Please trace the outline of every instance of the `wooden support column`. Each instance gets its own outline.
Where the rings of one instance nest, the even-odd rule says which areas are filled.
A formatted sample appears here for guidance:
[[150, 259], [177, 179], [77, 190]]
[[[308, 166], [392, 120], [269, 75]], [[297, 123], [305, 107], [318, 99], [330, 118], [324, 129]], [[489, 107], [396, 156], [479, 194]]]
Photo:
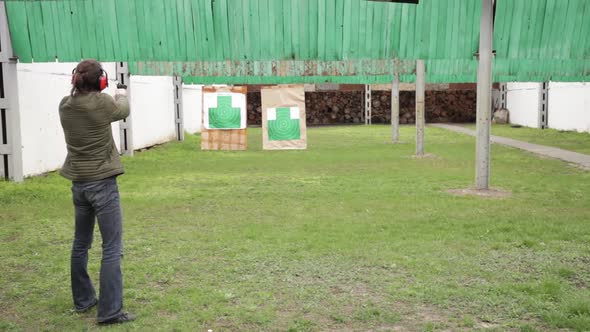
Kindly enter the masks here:
[[416, 113], [415, 117], [416, 127], [416, 156], [424, 156], [424, 147], [425, 125], [425, 69], [424, 60], [417, 60], [416, 67]]

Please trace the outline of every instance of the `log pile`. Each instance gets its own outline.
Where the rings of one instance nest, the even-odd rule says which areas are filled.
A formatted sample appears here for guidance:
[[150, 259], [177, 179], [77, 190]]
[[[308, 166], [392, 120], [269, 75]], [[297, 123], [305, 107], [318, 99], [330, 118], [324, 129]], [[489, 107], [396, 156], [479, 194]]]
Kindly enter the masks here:
[[305, 97], [306, 101], [307, 124], [311, 126], [316, 125], [323, 125], [349, 123], [360, 123], [362, 121], [362, 97], [363, 93], [360, 91], [355, 91], [345, 92], [334, 91], [330, 92], [308, 92]]
[[[329, 92], [306, 92], [306, 103], [307, 125], [311, 126], [315, 125], [348, 124], [363, 123], [364, 103], [363, 105], [364, 91], [331, 91]], [[476, 92], [472, 90], [449, 90], [445, 91], [426, 91], [426, 119], [427, 123], [462, 123], [475, 121], [476, 99]], [[372, 91], [372, 123], [391, 123], [391, 95], [389, 91]], [[411, 124], [415, 122], [415, 93], [411, 91], [400, 91], [400, 124]], [[249, 92], [248, 97], [248, 125], [261, 125], [261, 104], [259, 92]]]
[[248, 118], [247, 121], [247, 125], [262, 125], [261, 102], [261, 96], [260, 92], [247, 92], [247, 114]]

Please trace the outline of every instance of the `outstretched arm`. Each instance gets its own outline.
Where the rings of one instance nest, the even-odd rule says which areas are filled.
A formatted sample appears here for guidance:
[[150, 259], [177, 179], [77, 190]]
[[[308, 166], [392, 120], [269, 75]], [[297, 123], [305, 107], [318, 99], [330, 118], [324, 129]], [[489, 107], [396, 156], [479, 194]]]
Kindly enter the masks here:
[[127, 96], [127, 90], [123, 88], [116, 90], [113, 108], [111, 115], [111, 121], [113, 122], [118, 121], [124, 119], [128, 117], [130, 112], [129, 107], [129, 102]]

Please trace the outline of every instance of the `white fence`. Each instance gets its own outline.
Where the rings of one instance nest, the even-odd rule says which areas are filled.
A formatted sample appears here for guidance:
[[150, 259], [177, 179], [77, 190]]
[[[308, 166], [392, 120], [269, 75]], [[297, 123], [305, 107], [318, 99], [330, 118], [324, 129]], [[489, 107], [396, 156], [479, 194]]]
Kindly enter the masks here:
[[183, 84], [183, 103], [184, 125], [185, 131], [192, 133], [196, 133], [201, 131], [202, 119], [202, 85], [187, 85]]
[[[550, 82], [548, 90], [548, 110], [547, 123], [549, 128], [564, 130], [572, 130], [582, 132], [590, 132], [590, 83], [570, 83]], [[539, 95], [541, 88], [541, 83], [507, 83], [507, 107], [510, 112], [510, 123], [537, 128], [539, 124], [538, 118], [539, 110]]]
[[172, 77], [162, 77], [132, 76], [130, 80], [130, 106], [131, 106], [133, 145], [134, 149], [140, 149], [174, 140], [176, 136], [175, 131], [173, 83]]
[[562, 83], [552, 82], [549, 86], [549, 92], [548, 107], [549, 111], [548, 118], [548, 124], [550, 128], [566, 130], [573, 130], [585, 132], [590, 132], [590, 83]]
[[[61, 168], [67, 152], [59, 117], [58, 106], [62, 98], [70, 93], [71, 85], [71, 73], [76, 63], [44, 63], [42, 64], [18, 64], [17, 71], [22, 146], [23, 172], [25, 176], [36, 175]], [[132, 130], [134, 149], [139, 149], [166, 142], [176, 139], [175, 126], [175, 113], [172, 77], [160, 77], [132, 76], [130, 80], [130, 101], [132, 121]], [[200, 132], [202, 87], [194, 85], [183, 86], [184, 117], [185, 129], [191, 133]], [[109, 88], [104, 92], [114, 95], [116, 84], [115, 63], [102, 63], [109, 76]], [[112, 128], [114, 140], [118, 149], [120, 142], [119, 123], [113, 123]]]
[[[21, 126], [20, 131], [21, 135], [23, 166], [23, 172], [24, 176], [39, 174], [61, 168], [67, 152], [64, 137], [59, 118], [58, 106], [62, 98], [70, 93], [71, 85], [71, 73], [76, 64], [70, 63], [53, 63], [51, 64], [21, 64], [17, 66], [19, 102]], [[114, 74], [115, 66], [111, 63], [105, 63], [104, 67], [107, 72], [112, 72], [108, 93], [114, 93]], [[118, 135], [119, 131], [118, 123], [113, 123], [113, 132]], [[117, 138], [116, 143], [120, 143]]]

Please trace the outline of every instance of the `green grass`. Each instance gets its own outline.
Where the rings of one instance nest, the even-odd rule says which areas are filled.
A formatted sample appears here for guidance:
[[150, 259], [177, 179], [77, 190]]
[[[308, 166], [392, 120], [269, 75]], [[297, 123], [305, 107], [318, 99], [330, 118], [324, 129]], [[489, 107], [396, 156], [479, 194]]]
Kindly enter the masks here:
[[[541, 129], [524, 127], [518, 128], [513, 128], [509, 125], [502, 125], [496, 124], [492, 126], [492, 135], [511, 138], [537, 144], [555, 147], [573, 151], [590, 155], [590, 133], [585, 132], [565, 131], [550, 129]], [[466, 125], [471, 129], [475, 130], [475, 125]]]
[[[470, 187], [474, 180], [474, 138], [435, 128], [426, 128], [426, 150], [437, 157], [414, 159], [413, 127], [401, 127], [401, 139], [409, 144], [389, 145], [389, 126], [352, 127], [311, 128], [308, 132], [308, 151], [261, 151], [261, 129], [249, 129], [249, 150], [244, 152], [199, 151], [199, 136], [187, 135], [186, 142], [166, 144], [124, 160], [127, 173], [119, 179], [124, 217], [124, 296], [126, 309], [139, 315], [137, 322], [111, 328], [117, 330], [257, 331], [382, 330], [424, 331], [457, 330], [515, 331], [590, 330], [590, 173], [559, 162], [497, 145], [492, 146], [492, 186], [513, 192], [510, 198], [455, 197], [445, 190]], [[54, 173], [26, 180], [24, 184], [0, 183], [0, 330], [95, 330], [95, 310], [83, 315], [73, 314], [69, 281], [69, 254], [73, 233], [73, 210], [69, 183]], [[97, 282], [100, 260], [100, 238], [98, 231], [90, 259], [90, 273]]]

